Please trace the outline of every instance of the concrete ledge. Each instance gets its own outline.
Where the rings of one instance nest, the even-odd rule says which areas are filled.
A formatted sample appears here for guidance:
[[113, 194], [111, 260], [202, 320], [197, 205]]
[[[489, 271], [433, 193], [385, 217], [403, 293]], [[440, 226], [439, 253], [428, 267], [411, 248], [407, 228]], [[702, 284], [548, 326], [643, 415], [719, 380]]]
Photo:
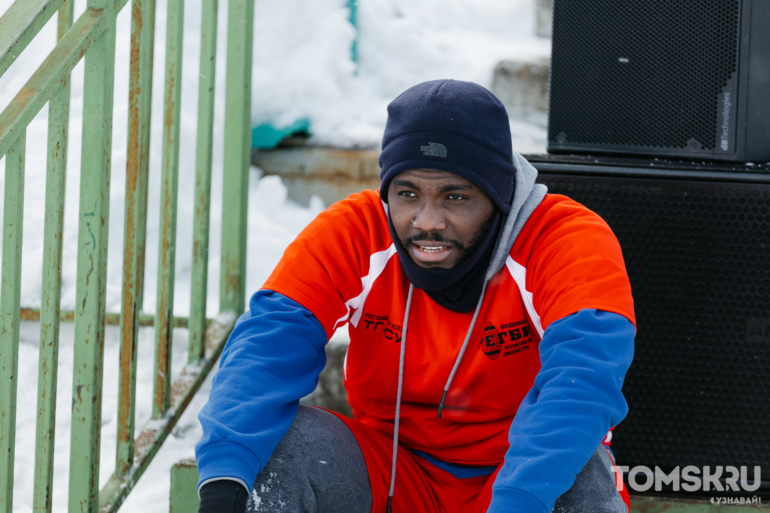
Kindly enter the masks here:
[[252, 163], [262, 169], [266, 175], [279, 175], [287, 187], [289, 198], [307, 206], [313, 194], [320, 196], [327, 206], [353, 193], [368, 189], [376, 190], [379, 186], [379, 151], [371, 150], [347, 150], [331, 148], [309, 147], [288, 147], [271, 150], [252, 150]]
[[537, 16], [536, 23], [536, 32], [537, 36], [548, 38], [552, 37], [552, 0], [536, 0], [536, 12]]
[[534, 124], [543, 127], [547, 127], [548, 119], [548, 87], [550, 59], [541, 59], [534, 62], [502, 61], [495, 67], [493, 79], [492, 91], [503, 103], [510, 119]]

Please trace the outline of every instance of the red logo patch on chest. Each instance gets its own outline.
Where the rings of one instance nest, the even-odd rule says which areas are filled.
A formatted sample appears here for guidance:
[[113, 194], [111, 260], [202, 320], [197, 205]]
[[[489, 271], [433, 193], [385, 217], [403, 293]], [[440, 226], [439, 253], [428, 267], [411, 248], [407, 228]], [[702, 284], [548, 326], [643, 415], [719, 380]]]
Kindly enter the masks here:
[[488, 321], [484, 329], [480, 343], [480, 346], [485, 355], [492, 360], [498, 358], [501, 348], [497, 328], [492, 323]]
[[489, 321], [485, 325], [479, 345], [484, 354], [492, 360], [496, 360], [503, 350], [502, 356], [508, 356], [528, 350], [532, 340], [528, 326], [525, 320], [519, 320], [521, 321], [504, 324], [499, 329]]

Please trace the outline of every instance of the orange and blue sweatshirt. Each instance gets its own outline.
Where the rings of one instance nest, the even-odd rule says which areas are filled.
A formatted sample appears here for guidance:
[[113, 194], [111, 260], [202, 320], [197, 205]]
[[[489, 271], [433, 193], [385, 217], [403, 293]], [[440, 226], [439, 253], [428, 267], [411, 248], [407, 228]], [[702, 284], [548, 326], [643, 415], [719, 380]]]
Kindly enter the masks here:
[[[571, 486], [576, 476], [608, 433], [628, 412], [620, 387], [632, 359], [635, 322], [631, 292], [619, 244], [607, 224], [596, 214], [565, 196], [546, 194], [544, 186], [534, 184], [536, 170], [520, 158], [513, 207], [502, 230], [478, 313], [456, 313], [442, 307], [416, 288], [409, 306], [408, 344], [403, 371], [399, 443], [449, 471], [469, 466], [493, 468], [504, 462], [494, 484], [489, 512], [516, 511], [550, 513], [557, 498]], [[348, 399], [356, 419], [393, 437], [400, 350], [409, 283], [404, 274], [388, 228], [386, 208], [375, 191], [364, 191], [332, 205], [312, 222], [289, 247], [265, 285], [251, 299], [248, 311], [240, 318], [224, 350], [209, 400], [199, 416], [205, 434], [195, 448], [201, 483], [220, 478], [235, 479], [251, 490], [251, 484], [291, 425], [300, 399], [314, 390], [325, 363], [325, 345], [336, 330], [347, 323], [351, 340], [342, 371]], [[470, 342], [449, 385], [447, 381], [471, 325]], [[441, 419], [436, 410], [448, 385]]]

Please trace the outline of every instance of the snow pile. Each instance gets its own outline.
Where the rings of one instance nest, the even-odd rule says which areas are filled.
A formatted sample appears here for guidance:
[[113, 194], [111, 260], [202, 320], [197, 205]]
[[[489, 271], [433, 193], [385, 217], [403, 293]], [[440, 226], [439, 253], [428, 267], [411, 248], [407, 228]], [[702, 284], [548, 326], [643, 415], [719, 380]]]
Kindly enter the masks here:
[[[472, 81], [491, 89], [494, 66], [503, 59], [532, 60], [550, 55], [550, 40], [535, 37], [535, 0], [361, 0], [357, 3], [360, 33], [358, 47], [360, 66], [356, 76], [349, 49], [356, 33], [348, 21], [349, 13], [345, 0], [306, 0], [302, 2], [286, 2], [282, 0], [262, 0], [256, 3], [253, 90], [253, 120], [256, 124], [271, 121], [284, 127], [297, 118], [310, 118], [314, 144], [351, 147], [379, 147], [386, 118], [386, 105], [407, 88], [422, 81], [445, 78]], [[530, 136], [542, 145], [545, 135], [542, 129], [527, 124], [513, 123], [514, 140]]]
[[[378, 145], [385, 122], [387, 103], [404, 89], [423, 80], [447, 77], [474, 81], [490, 88], [494, 64], [503, 59], [547, 56], [550, 43], [534, 38], [534, 0], [360, 0], [360, 68], [356, 76], [349, 55], [354, 34], [344, 0], [256, 1], [253, 121], [275, 120], [286, 124], [296, 117], [310, 117], [316, 144], [369, 147]], [[185, 21], [175, 299], [175, 315], [185, 315], [189, 312], [193, 203], [201, 0], [186, 1]], [[260, 178], [260, 170], [252, 169], [249, 188], [249, 228], [246, 288], [249, 295], [261, 286], [293, 238], [325, 207], [317, 197], [308, 209], [287, 200], [285, 188], [277, 177]], [[115, 313], [120, 309], [124, 215], [130, 14], [129, 6], [118, 15], [106, 309]], [[22, 306], [40, 306], [48, 112], [46, 106], [28, 127], [23, 243]], [[39, 325], [23, 322], [20, 343], [14, 512], [31, 512], [34, 461]], [[209, 377], [127, 501], [123, 511], [167, 512], [170, 466], [178, 460], [193, 456], [193, 446], [202, 434], [195, 415], [208, 399]], [[154, 313], [156, 289], [165, 41], [165, 2], [160, 1], [157, 9], [153, 96], [153, 111], [149, 187], [144, 312]], [[73, 70], [62, 265], [62, 308], [74, 308], [75, 292], [83, 95], [83, 62]], [[226, 1], [222, 0], [219, 19], [211, 217], [208, 315], [215, 316], [218, 307], [223, 141], [224, 79], [227, 30]], [[58, 383], [53, 510], [66, 511], [69, 461], [70, 415], [74, 333], [72, 323], [61, 326]], [[103, 414], [100, 483], [104, 484], [114, 468], [117, 426], [118, 328], [108, 326], [105, 345]], [[0, 79], [0, 110], [4, 109], [53, 48], [56, 36], [55, 16]], [[154, 335], [149, 327], [140, 331], [136, 415], [138, 429], [150, 418]], [[186, 361], [186, 330], [174, 330], [173, 365], [175, 375]], [[513, 123], [514, 136], [528, 137], [539, 144], [545, 136], [541, 128]], [[84, 12], [87, 0], [75, 0], [75, 18]], [[0, 0], [0, 13], [4, 13], [14, 0]], [[5, 159], [0, 159], [0, 175], [4, 175]], [[0, 204], [4, 184], [0, 179]]]

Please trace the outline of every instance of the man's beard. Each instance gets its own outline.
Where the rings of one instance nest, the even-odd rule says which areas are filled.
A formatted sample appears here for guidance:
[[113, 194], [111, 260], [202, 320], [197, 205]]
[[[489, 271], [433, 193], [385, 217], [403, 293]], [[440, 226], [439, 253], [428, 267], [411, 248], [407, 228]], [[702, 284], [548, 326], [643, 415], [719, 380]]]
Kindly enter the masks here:
[[457, 262], [452, 266], [453, 268], [459, 266], [478, 250], [482, 244], [495, 218], [496, 210], [493, 210], [488, 217], [484, 220], [467, 245], [463, 245], [460, 241], [443, 237], [440, 232], [423, 232], [400, 241], [404, 249], [410, 248], [413, 242], [422, 241], [449, 242], [458, 250], [460, 255]]

